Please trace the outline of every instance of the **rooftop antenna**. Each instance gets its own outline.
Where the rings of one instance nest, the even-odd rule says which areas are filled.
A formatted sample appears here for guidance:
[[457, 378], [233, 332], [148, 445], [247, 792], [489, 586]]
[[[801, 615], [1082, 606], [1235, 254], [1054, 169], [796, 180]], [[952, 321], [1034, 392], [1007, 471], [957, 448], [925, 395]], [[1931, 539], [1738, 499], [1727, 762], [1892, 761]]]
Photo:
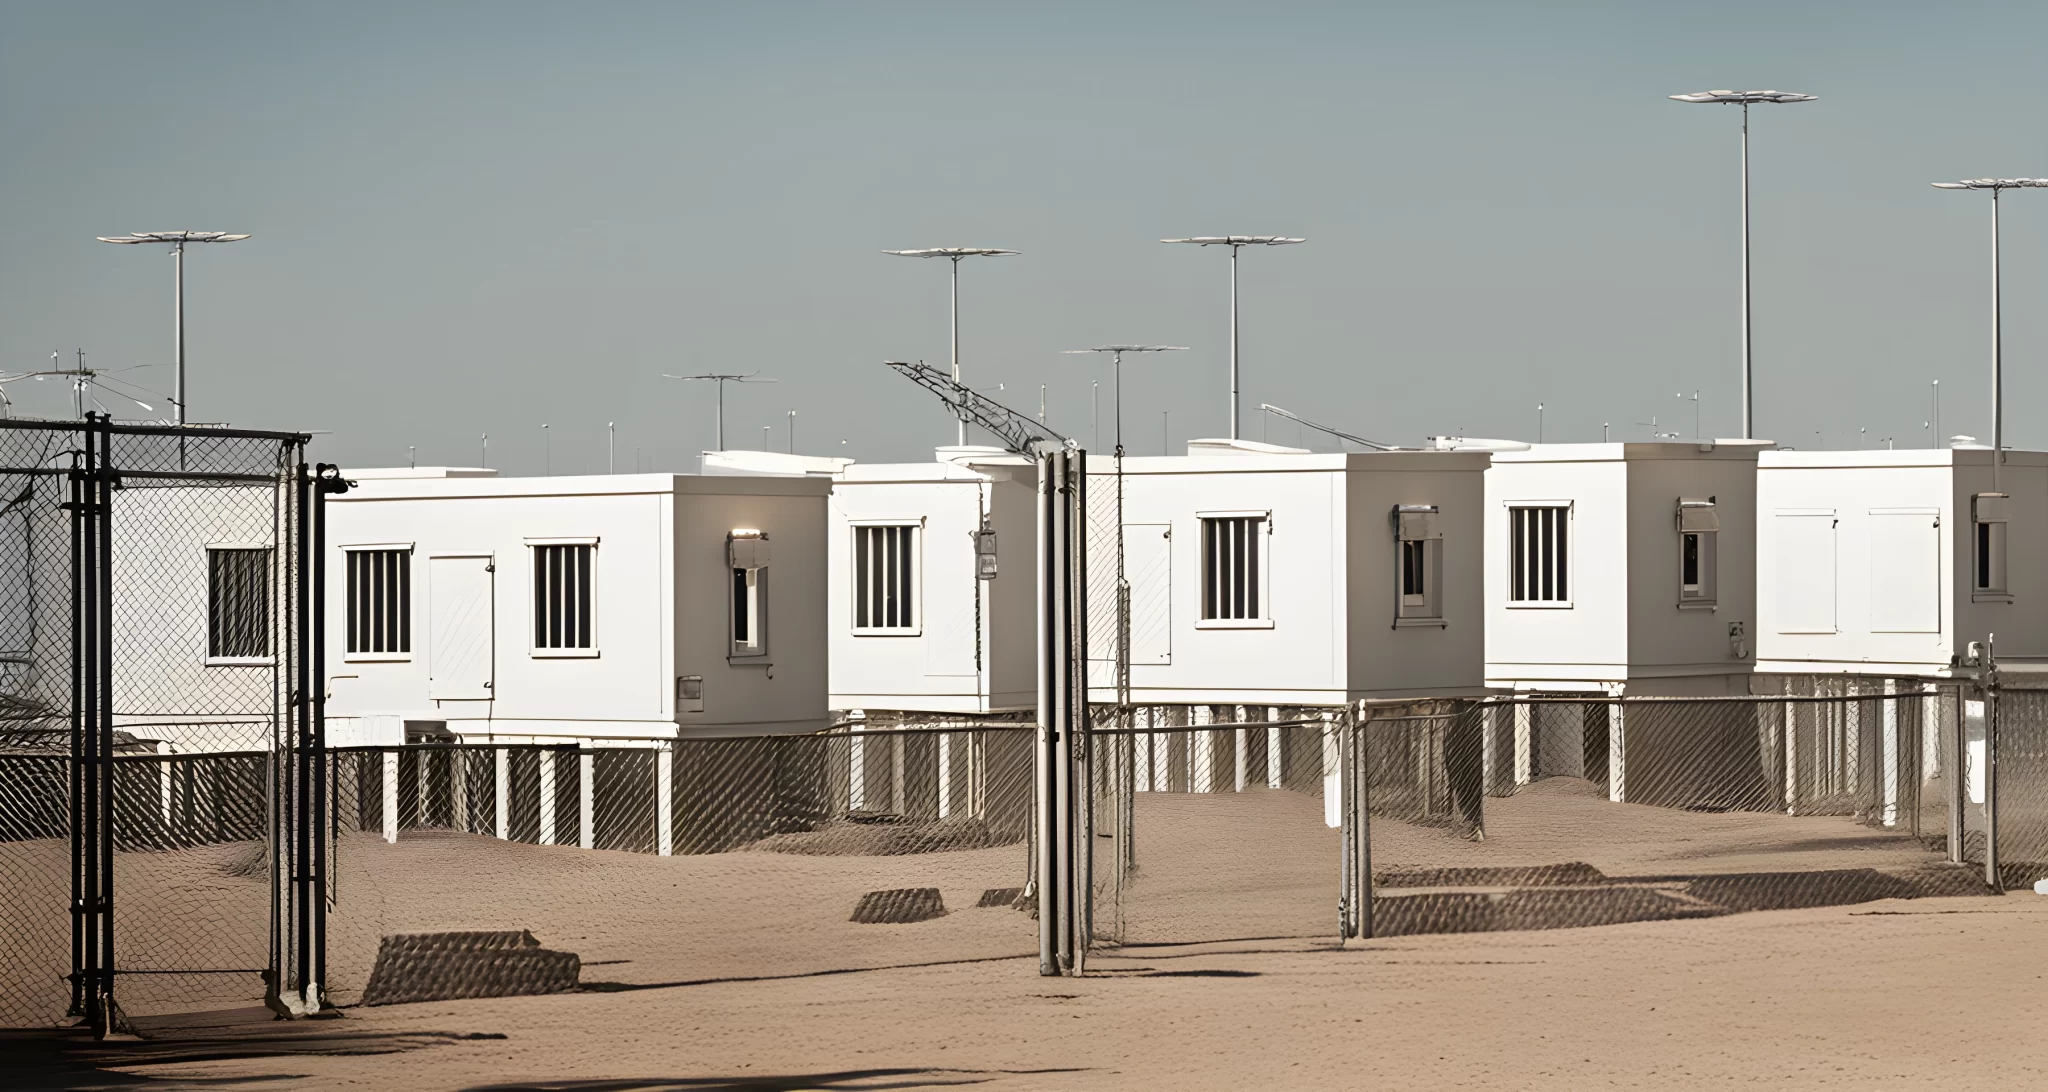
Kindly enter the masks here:
[[776, 383], [776, 379], [758, 377], [759, 373], [734, 374], [726, 373], [712, 373], [696, 375], [674, 375], [662, 372], [664, 378], [688, 381], [714, 381], [717, 389], [716, 450], [725, 450], [723, 426], [723, 390], [726, 383]]
[[[1695, 409], [1695, 441], [1699, 440], [1701, 436], [1700, 400], [1699, 391], [1695, 390], [1690, 397]], [[1678, 392], [1674, 396], [1682, 400], [1688, 398], [1684, 392]]]
[[1240, 437], [1239, 403], [1240, 389], [1237, 271], [1239, 250], [1245, 246], [1278, 246], [1304, 243], [1306, 239], [1280, 236], [1229, 235], [1225, 236], [1162, 239], [1162, 243], [1187, 244], [1202, 246], [1228, 246], [1230, 253], [1230, 313], [1229, 334], [1230, 352], [1229, 438], [1234, 441]]
[[1638, 426], [1652, 428], [1652, 439], [1679, 439], [1677, 432], [1669, 432], [1659, 431], [1659, 418], [1654, 414], [1650, 422], [1635, 422]]
[[1545, 404], [1540, 402], [1536, 406], [1538, 417], [1538, 443], [1541, 444], [1544, 440], [1544, 418]]
[[76, 350], [76, 367], [67, 369], [58, 366], [59, 353], [53, 350], [50, 369], [44, 371], [23, 373], [0, 380], [7, 382], [31, 377], [38, 381], [54, 377], [69, 381], [72, 387], [75, 416], [82, 421], [85, 416], [85, 403], [89, 401], [102, 412], [111, 414], [92, 389], [96, 386], [105, 387], [108, 392], [135, 404], [147, 412], [155, 413], [155, 406], [127, 392], [133, 390], [155, 397], [163, 397], [140, 387], [110, 378], [114, 374], [135, 370], [149, 365], [136, 365], [108, 372], [89, 368], [84, 363], [83, 348]]
[[[1017, 251], [992, 248], [958, 247], [942, 247], [907, 250], [884, 250], [885, 254], [917, 258], [949, 258], [951, 269], [950, 312], [951, 378], [956, 385], [962, 381], [959, 356], [958, 291], [958, 273], [960, 260], [967, 257], [987, 257], [1017, 255]], [[967, 441], [966, 434], [967, 418], [964, 412], [958, 415], [957, 445], [965, 447]]]
[[1296, 414], [1285, 409], [1271, 404], [1262, 404], [1260, 410], [1286, 418], [1306, 427], [1332, 436], [1340, 440], [1357, 444], [1376, 451], [1390, 451], [1401, 450], [1397, 446], [1375, 441], [1305, 419]]
[[1931, 381], [1932, 401], [1932, 418], [1926, 427], [1930, 427], [1930, 447], [1938, 449], [1941, 445], [1941, 430], [1939, 422], [1939, 379]]
[[250, 234], [231, 234], [226, 232], [181, 230], [134, 232], [127, 236], [97, 237], [99, 242], [129, 245], [148, 243], [170, 244], [174, 262], [174, 286], [175, 392], [172, 400], [176, 408], [176, 423], [181, 426], [187, 423], [187, 402], [183, 292], [183, 259], [185, 246], [189, 243], [227, 243], [249, 239]]
[[488, 468], [488, 433], [486, 432], [480, 436], [481, 445], [480, 468]]

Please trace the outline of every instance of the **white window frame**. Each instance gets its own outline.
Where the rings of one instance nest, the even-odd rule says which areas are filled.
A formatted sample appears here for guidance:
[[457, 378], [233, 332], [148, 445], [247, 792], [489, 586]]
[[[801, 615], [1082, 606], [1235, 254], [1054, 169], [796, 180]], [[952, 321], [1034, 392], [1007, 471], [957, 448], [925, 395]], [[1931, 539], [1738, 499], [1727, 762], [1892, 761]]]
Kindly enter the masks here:
[[[389, 543], [345, 544], [340, 547], [347, 565], [347, 555], [357, 553], [376, 553], [399, 552], [404, 554], [407, 579], [406, 616], [404, 620], [405, 642], [409, 647], [413, 642], [412, 577], [411, 571], [415, 542]], [[344, 630], [342, 644], [344, 662], [408, 662], [413, 659], [414, 652], [347, 652], [351, 629], [349, 620], [355, 605], [353, 599], [349, 598], [346, 567], [341, 580], [345, 601], [342, 616]]]
[[[1577, 588], [1576, 565], [1578, 554], [1572, 529], [1575, 522], [1575, 501], [1560, 499], [1528, 499], [1503, 502], [1507, 512], [1506, 547], [1503, 551], [1507, 567], [1504, 577], [1505, 604], [1508, 609], [1559, 610], [1572, 609]], [[1515, 512], [1521, 509], [1561, 509], [1563, 513], [1566, 555], [1562, 573], [1567, 594], [1562, 599], [1514, 599], [1516, 569], [1521, 562], [1514, 548], [1514, 530]]]
[[[758, 565], [748, 566], [735, 565], [735, 542], [745, 538], [767, 545], [770, 537], [763, 532], [747, 529], [728, 533], [726, 541], [726, 563], [724, 571], [727, 590], [728, 610], [725, 617], [728, 663], [732, 665], [770, 664], [772, 634], [769, 623], [772, 594], [772, 557]], [[746, 600], [749, 640], [744, 645], [738, 640], [734, 631], [740, 615], [741, 603], [736, 578], [742, 573], [746, 574]]]
[[[926, 529], [924, 517], [890, 519], [884, 518], [849, 520], [847, 561], [849, 569], [851, 598], [848, 602], [850, 631], [854, 636], [875, 637], [921, 637], [925, 606], [923, 582]], [[863, 529], [881, 527], [912, 529], [910, 587], [912, 624], [905, 626], [862, 626], [858, 624], [864, 580], [858, 568], [859, 540]]]
[[[1196, 629], [1271, 629], [1275, 626], [1270, 591], [1270, 577], [1272, 557], [1273, 522], [1271, 509], [1245, 509], [1241, 510], [1203, 510], [1195, 513], [1198, 524], [1195, 540], [1197, 581]], [[1259, 609], [1255, 616], [1244, 618], [1206, 618], [1209, 571], [1207, 552], [1209, 548], [1208, 520], [1249, 519], [1258, 521], [1257, 535], [1264, 540], [1258, 547], [1258, 556], [1252, 577]]]
[[[1969, 560], [1971, 580], [1971, 597], [1974, 602], [2013, 603], [2015, 599], [2010, 590], [2010, 495], [2001, 493], [1977, 493], [1971, 497], [1972, 515]], [[1980, 568], [1980, 554], [1987, 546], [1989, 556]], [[1991, 570], [1987, 578], [1984, 568]]]
[[[1679, 498], [1673, 524], [1678, 536], [1676, 563], [1676, 606], [1682, 610], [1718, 610], [1718, 552], [1719, 524], [1716, 498]], [[1686, 539], [1697, 537], [1698, 582], [1692, 586], [1685, 582]]]
[[[1432, 505], [1395, 505], [1390, 514], [1395, 543], [1394, 586], [1396, 606], [1393, 628], [1442, 628], [1446, 626], [1442, 580], [1443, 535], [1439, 507]], [[1407, 592], [1410, 553], [1420, 555], [1423, 592], [1415, 595]]]
[[[522, 539], [526, 547], [528, 578], [525, 591], [526, 613], [525, 637], [528, 643], [530, 657], [550, 659], [588, 659], [600, 657], [602, 616], [599, 608], [602, 598], [601, 584], [600, 539], [596, 536], [530, 538]], [[589, 593], [590, 643], [589, 647], [540, 647], [536, 640], [537, 618], [534, 613], [539, 574], [536, 559], [536, 548], [558, 546], [590, 546], [590, 589]]]
[[[275, 610], [278, 602], [277, 583], [279, 577], [275, 544], [266, 542], [222, 541], [206, 543], [204, 552], [207, 580], [207, 629], [205, 665], [229, 667], [244, 666], [273, 666], [278, 662], [275, 653], [278, 636]], [[271, 654], [256, 656], [213, 656], [213, 609], [212, 556], [215, 551], [265, 551], [269, 556], [269, 579], [266, 585], [270, 595], [266, 623], [269, 630], [265, 642], [273, 650]]]

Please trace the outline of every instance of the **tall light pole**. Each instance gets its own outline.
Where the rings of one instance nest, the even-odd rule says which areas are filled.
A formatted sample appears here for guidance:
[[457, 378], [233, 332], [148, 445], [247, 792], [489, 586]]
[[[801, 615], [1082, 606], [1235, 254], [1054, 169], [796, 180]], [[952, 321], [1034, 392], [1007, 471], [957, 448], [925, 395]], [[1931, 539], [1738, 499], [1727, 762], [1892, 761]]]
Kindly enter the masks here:
[[788, 453], [794, 454], [794, 427], [797, 411], [790, 409], [787, 414], [787, 424], [788, 434], [787, 438], [788, 446]]
[[728, 383], [776, 383], [776, 379], [758, 377], [758, 373], [728, 374], [674, 375], [663, 373], [664, 378], [688, 381], [715, 381], [717, 392], [716, 430], [716, 450], [725, 450], [723, 426], [723, 388]]
[[1749, 109], [1752, 104], [1783, 104], [1812, 101], [1819, 96], [1770, 90], [1750, 91], [1715, 90], [1667, 97], [1682, 102], [1733, 105], [1742, 106], [1741, 141], [1741, 323], [1742, 344], [1741, 421], [1743, 439], [1753, 439], [1753, 361], [1752, 342], [1749, 172]]
[[1988, 190], [1991, 194], [1991, 279], [1992, 313], [1991, 327], [1992, 365], [1991, 397], [1992, 401], [1992, 492], [1999, 491], [2000, 466], [2005, 458], [2002, 436], [2002, 350], [1998, 199], [2005, 189], [2032, 188], [2048, 188], [2048, 179], [2032, 178], [2013, 178], [1999, 179], [1983, 178], [1931, 183], [1936, 188], [1955, 190]]
[[[1695, 440], [1699, 440], [1701, 435], [1700, 394], [1696, 389], [1689, 398], [1694, 405], [1695, 413]], [[1678, 392], [1675, 396], [1683, 401], [1687, 396], [1682, 392]]]
[[1542, 443], [1544, 438], [1544, 413], [1545, 407], [1544, 403], [1538, 403], [1536, 407], [1538, 418], [1538, 444]]
[[[961, 382], [959, 355], [958, 292], [958, 273], [960, 260], [967, 257], [987, 257], [1015, 255], [1017, 251], [992, 248], [941, 247], [909, 250], [884, 250], [889, 255], [919, 258], [948, 258], [951, 266], [950, 315], [951, 372], [955, 384]], [[958, 416], [957, 444], [966, 446], [966, 418], [964, 413]]]
[[187, 402], [182, 267], [186, 243], [227, 243], [249, 239], [251, 235], [209, 231], [184, 231], [138, 232], [116, 237], [97, 237], [100, 242], [129, 245], [147, 243], [166, 243], [171, 245], [174, 264], [175, 403], [177, 425], [187, 424]]
[[1931, 391], [1932, 413], [1929, 423], [1931, 431], [1930, 440], [1932, 448], [1939, 449], [1943, 444], [1939, 419], [1939, 379], [1931, 381]]
[[1162, 239], [1162, 243], [1187, 244], [1202, 246], [1228, 246], [1230, 253], [1229, 371], [1230, 384], [1229, 407], [1229, 438], [1236, 441], [1240, 435], [1240, 386], [1238, 296], [1238, 251], [1245, 246], [1277, 246], [1303, 243], [1306, 239], [1280, 236], [1233, 236], [1226, 236]]
[[544, 476], [551, 476], [551, 433], [549, 424], [544, 423], [539, 426], [543, 432], [544, 446]]

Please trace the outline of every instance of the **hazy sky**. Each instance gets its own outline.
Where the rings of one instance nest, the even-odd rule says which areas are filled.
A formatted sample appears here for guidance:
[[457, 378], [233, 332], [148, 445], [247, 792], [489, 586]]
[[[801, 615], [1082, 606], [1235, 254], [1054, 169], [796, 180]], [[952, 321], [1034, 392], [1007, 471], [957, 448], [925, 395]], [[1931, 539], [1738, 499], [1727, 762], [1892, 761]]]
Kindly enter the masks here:
[[[1988, 196], [1931, 190], [1933, 179], [2048, 174], [2048, 3], [1187, 4], [119, 4], [4, 1], [0, 24], [0, 371], [32, 370], [73, 349], [157, 392], [171, 388], [171, 268], [164, 249], [94, 244], [94, 235], [181, 228], [253, 232], [254, 239], [187, 255], [192, 418], [328, 431], [317, 451], [346, 464], [475, 463], [486, 430], [494, 466], [539, 473], [547, 422], [555, 472], [603, 470], [606, 421], [617, 422], [619, 465], [687, 469], [712, 439], [712, 390], [658, 373], [756, 370], [781, 382], [729, 390], [729, 446], [785, 446], [791, 408], [800, 452], [919, 460], [953, 431], [934, 400], [879, 365], [892, 357], [946, 361], [945, 263], [884, 257], [882, 248], [993, 245], [1024, 253], [962, 267], [963, 360], [969, 380], [1032, 412], [1046, 383], [1051, 425], [1091, 442], [1090, 380], [1103, 379], [1103, 447], [1110, 441], [1107, 362], [1057, 352], [1114, 340], [1192, 346], [1127, 367], [1126, 442], [1157, 452], [1166, 410], [1175, 442], [1225, 431], [1226, 254], [1158, 244], [1162, 236], [1233, 233], [1305, 235], [1308, 244], [1242, 256], [1246, 436], [1293, 443], [1294, 426], [1262, 423], [1261, 401], [1396, 443], [1444, 432], [1534, 438], [1540, 400], [1548, 439], [1649, 438], [1651, 417], [1690, 438], [1695, 387], [1709, 435], [1737, 430], [1737, 109], [1672, 103], [1666, 94], [1732, 86], [1814, 92], [1820, 102], [1757, 109], [1753, 127], [1758, 431], [1798, 447], [1928, 443], [1929, 380], [1941, 379], [1944, 432], [1988, 433]], [[2048, 444], [2048, 190], [2004, 199], [2009, 442]], [[62, 386], [10, 383], [18, 413], [69, 413]]]

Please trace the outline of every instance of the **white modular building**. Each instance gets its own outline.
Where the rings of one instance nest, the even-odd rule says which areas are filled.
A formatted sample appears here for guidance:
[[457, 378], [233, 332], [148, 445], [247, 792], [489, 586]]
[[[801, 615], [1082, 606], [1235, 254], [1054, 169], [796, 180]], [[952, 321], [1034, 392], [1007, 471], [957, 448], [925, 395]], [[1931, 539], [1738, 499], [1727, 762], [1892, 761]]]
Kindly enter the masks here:
[[502, 478], [485, 471], [422, 468], [349, 472], [355, 488], [328, 501], [326, 618], [329, 734], [333, 745], [398, 743], [409, 737], [514, 742], [805, 732], [827, 727], [826, 480], [802, 477], [733, 477], [663, 474]]
[[830, 650], [831, 707], [856, 714], [897, 713], [971, 716], [1026, 711], [1036, 708], [1037, 655], [1036, 462], [1029, 457], [985, 445], [939, 447], [930, 463], [871, 464], [757, 451], [706, 452], [706, 473], [760, 475], [795, 474], [828, 475], [832, 481], [828, 537], [829, 597], [825, 606]]
[[1485, 655], [1487, 685], [1514, 692], [1673, 695], [1746, 694], [1755, 659], [1752, 628], [1757, 617], [1756, 504], [1758, 454], [1768, 442], [1716, 440], [1696, 442], [1547, 444], [1495, 455], [1486, 482]]
[[[1334, 706], [1358, 699], [1473, 695], [1484, 689], [1483, 504], [1489, 453], [1482, 451], [1406, 451], [1322, 454], [1243, 441], [1192, 441], [1185, 456], [1127, 457], [1123, 462], [1121, 513], [1125, 578], [1130, 589], [1129, 656], [1131, 699], [1137, 705]], [[1118, 477], [1113, 459], [1092, 454], [1089, 463], [1089, 678], [1093, 702], [1114, 701], [1118, 642], [1116, 552]]]
[[1771, 451], [1760, 455], [1758, 502], [1759, 522], [1758, 672], [1940, 678], [1953, 675], [1972, 641], [1995, 641], [1996, 658], [2007, 665], [2048, 663], [2048, 489], [2048, 453], [2009, 450], [1994, 489], [1989, 448], [1964, 447], [1933, 450]]

